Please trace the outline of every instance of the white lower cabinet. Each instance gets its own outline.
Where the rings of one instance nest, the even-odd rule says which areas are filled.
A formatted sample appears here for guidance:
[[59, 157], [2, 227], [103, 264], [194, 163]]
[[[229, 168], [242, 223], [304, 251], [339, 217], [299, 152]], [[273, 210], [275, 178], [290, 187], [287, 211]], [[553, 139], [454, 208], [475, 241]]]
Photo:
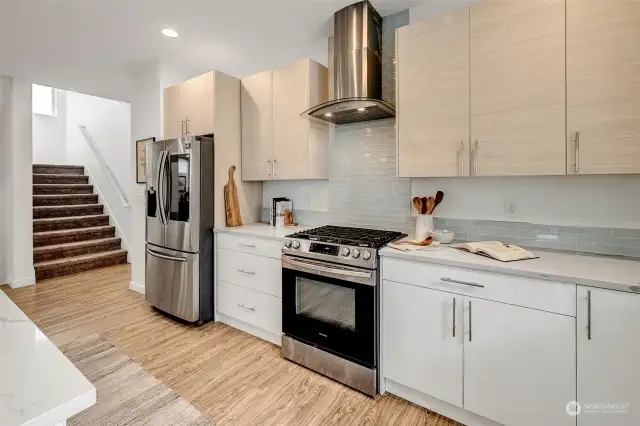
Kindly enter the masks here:
[[219, 302], [218, 306], [219, 312], [274, 334], [281, 334], [281, 299], [276, 297], [222, 281], [218, 282], [218, 290]]
[[575, 338], [575, 318], [476, 298], [465, 297], [464, 306], [464, 408], [475, 413], [505, 425], [530, 426], [551, 425], [556, 426], [575, 425], [575, 417], [571, 417], [565, 412], [567, 403], [576, 399]]
[[578, 315], [577, 328], [578, 401], [581, 405], [581, 412], [578, 416], [578, 426], [640, 426], [640, 295], [601, 289], [578, 287], [577, 294]]
[[444, 292], [384, 280], [382, 333], [384, 337], [383, 352], [384, 375], [390, 379], [454, 405], [462, 407], [463, 387], [463, 355], [461, 313], [463, 297]]

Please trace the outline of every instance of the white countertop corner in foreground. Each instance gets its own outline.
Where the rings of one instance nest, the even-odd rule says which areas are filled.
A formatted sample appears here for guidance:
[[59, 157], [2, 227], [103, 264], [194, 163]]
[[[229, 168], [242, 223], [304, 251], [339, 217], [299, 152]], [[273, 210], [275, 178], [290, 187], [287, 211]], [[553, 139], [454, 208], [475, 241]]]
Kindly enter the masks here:
[[440, 250], [421, 250], [406, 252], [387, 247], [378, 252], [384, 257], [392, 257], [466, 268], [562, 282], [629, 292], [632, 288], [640, 286], [640, 261], [608, 258], [604, 257], [552, 252], [538, 251], [533, 252], [540, 258], [536, 259], [504, 263], [496, 260], [450, 248], [444, 248]]
[[51, 426], [59, 424], [76, 414], [94, 405], [96, 401], [96, 389], [83, 375], [8, 297], [4, 292], [0, 289], [0, 426]]
[[232, 233], [255, 236], [255, 237], [278, 240], [282, 240], [287, 236], [304, 230], [311, 229], [311, 227], [275, 227], [265, 223], [254, 223], [236, 227], [215, 228], [213, 232], [222, 233], [220, 232]]

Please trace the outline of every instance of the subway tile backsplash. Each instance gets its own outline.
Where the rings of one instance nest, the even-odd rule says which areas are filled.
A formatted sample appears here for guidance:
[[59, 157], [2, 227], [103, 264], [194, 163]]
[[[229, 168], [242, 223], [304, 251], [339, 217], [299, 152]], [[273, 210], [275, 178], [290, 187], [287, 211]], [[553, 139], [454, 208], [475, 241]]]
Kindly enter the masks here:
[[434, 224], [437, 229], [447, 229], [456, 232], [455, 241], [478, 241], [494, 239], [507, 243], [514, 244], [525, 247], [571, 251], [607, 255], [626, 256], [640, 258], [640, 230], [632, 229], [579, 226], [578, 227], [534, 224], [525, 222], [509, 222], [499, 221], [454, 219], [435, 217]]

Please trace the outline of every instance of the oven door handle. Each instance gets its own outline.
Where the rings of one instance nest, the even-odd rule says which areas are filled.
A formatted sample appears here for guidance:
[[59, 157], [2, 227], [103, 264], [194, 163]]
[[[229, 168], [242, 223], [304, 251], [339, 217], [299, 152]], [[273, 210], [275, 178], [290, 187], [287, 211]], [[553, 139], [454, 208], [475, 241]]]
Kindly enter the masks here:
[[319, 265], [290, 259], [283, 260], [292, 265], [312, 270], [351, 277], [368, 279], [372, 278], [372, 273], [368, 272], [353, 271], [327, 267]]

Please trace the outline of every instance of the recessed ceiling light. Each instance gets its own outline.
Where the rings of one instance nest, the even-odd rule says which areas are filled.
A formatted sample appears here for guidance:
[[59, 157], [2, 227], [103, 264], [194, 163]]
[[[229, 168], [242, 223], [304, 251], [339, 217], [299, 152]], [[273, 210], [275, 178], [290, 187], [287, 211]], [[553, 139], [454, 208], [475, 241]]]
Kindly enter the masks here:
[[326, 113], [325, 116], [327, 117], [331, 117], [332, 115], [332, 113]]
[[179, 35], [175, 30], [171, 29], [164, 29], [161, 31], [163, 35], [164, 35], [171, 38], [175, 38], [179, 36]]
[[358, 108], [358, 111], [362, 112], [365, 111], [365, 108]]

